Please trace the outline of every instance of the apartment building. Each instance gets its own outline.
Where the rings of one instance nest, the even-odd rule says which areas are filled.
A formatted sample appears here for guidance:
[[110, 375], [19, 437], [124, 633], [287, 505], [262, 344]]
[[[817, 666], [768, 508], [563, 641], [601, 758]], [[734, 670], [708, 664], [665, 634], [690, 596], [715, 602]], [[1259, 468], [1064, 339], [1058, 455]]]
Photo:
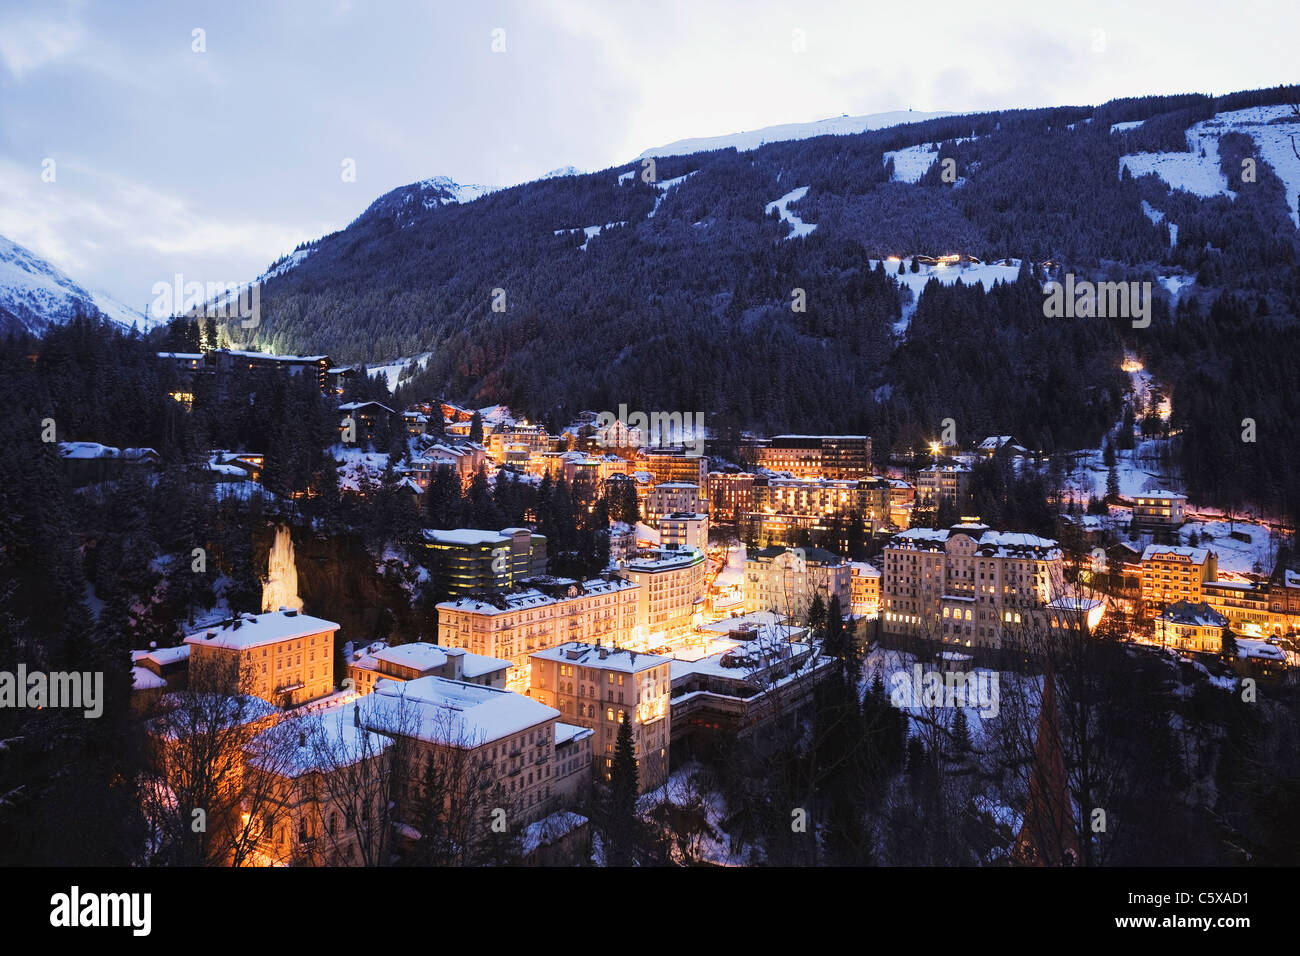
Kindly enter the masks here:
[[427, 642], [416, 642], [392, 646], [380, 640], [354, 652], [346, 664], [347, 676], [358, 693], [370, 693], [378, 681], [384, 679], [400, 681], [432, 676], [501, 688], [506, 686], [510, 661], [470, 653], [463, 648], [446, 648]]
[[505, 808], [511, 828], [543, 817], [558, 807], [562, 797], [579, 785], [573, 775], [590, 776], [586, 766], [567, 774], [556, 759], [557, 741], [572, 742], [574, 734], [560, 724], [558, 710], [517, 692], [431, 677], [403, 682], [379, 681], [374, 692], [357, 701], [362, 725], [375, 732], [404, 739], [410, 747], [408, 777], [398, 784], [398, 820], [417, 820], [424, 795], [423, 769], [429, 762], [464, 791], [456, 796], [460, 805], [472, 805], [475, 818], [484, 819], [493, 807]]
[[504, 461], [507, 450], [512, 449], [523, 450], [525, 459], [530, 454], [551, 451], [555, 441], [547, 433], [543, 426], [523, 423], [504, 423], [496, 426], [484, 438], [484, 445], [489, 456], [498, 461]]
[[780, 435], [772, 438], [768, 444], [757, 449], [757, 459], [759, 466], [775, 471], [786, 472], [796, 477], [840, 479], [863, 479], [872, 473], [871, 456], [871, 439], [867, 436], [841, 435]]
[[[641, 449], [632, 464], [633, 470], [647, 472], [652, 476], [653, 484], [676, 483], [688, 483], [694, 485], [699, 493], [705, 488], [708, 470], [708, 459], [701, 455], [690, 455], [678, 452]], [[675, 510], [703, 510], [697, 507], [672, 509]]]
[[1210, 580], [1205, 582], [1202, 587], [1204, 602], [1218, 614], [1225, 618], [1232, 629], [1243, 633], [1264, 634], [1272, 633], [1273, 616], [1270, 611], [1270, 588], [1267, 582]]
[[703, 551], [707, 549], [709, 526], [708, 515], [703, 513], [677, 512], [662, 516], [659, 520], [660, 544], [664, 549], [697, 549]]
[[688, 482], [664, 482], [653, 486], [647, 494], [643, 508], [643, 518], [648, 522], [656, 522], [664, 515], [678, 513], [697, 513], [706, 511], [707, 504], [702, 495], [701, 486]]
[[540, 586], [519, 592], [495, 595], [488, 599], [463, 598], [438, 604], [440, 647], [461, 647], [475, 654], [510, 661], [511, 667], [506, 686], [521, 693], [529, 687], [530, 654], [574, 640], [626, 645], [633, 641], [637, 626], [641, 585], [612, 576], [582, 582], [562, 580], [541, 581]]
[[1217, 654], [1222, 653], [1223, 631], [1228, 625], [1228, 619], [1216, 611], [1209, 604], [1180, 601], [1166, 607], [1156, 619], [1155, 637], [1162, 643], [1186, 651]]
[[1141, 560], [1141, 599], [1151, 613], [1158, 612], [1173, 604], [1183, 601], [1200, 605], [1205, 599], [1204, 584], [1218, 578], [1217, 553], [1207, 548], [1151, 544], [1144, 549]]
[[1154, 530], [1175, 529], [1183, 524], [1187, 496], [1165, 491], [1141, 492], [1134, 497], [1133, 511], [1133, 521], [1141, 528]]
[[465, 529], [441, 530], [426, 529], [424, 533], [426, 545], [442, 562], [442, 572], [453, 595], [475, 594], [506, 590], [518, 586], [524, 579], [545, 575], [547, 562], [546, 537], [525, 528], [507, 528], [499, 532]]
[[706, 481], [706, 498], [710, 514], [715, 522], [736, 522], [741, 514], [755, 510], [754, 498], [755, 476], [751, 473], [733, 473], [709, 472]]
[[701, 550], [651, 550], [629, 559], [620, 571], [622, 576], [639, 587], [636, 593], [636, 618], [637, 630], [632, 639], [621, 641], [620, 645], [646, 650], [658, 648], [684, 637], [693, 626], [697, 612], [702, 613], [706, 575], [705, 556]]
[[746, 555], [744, 578], [744, 610], [746, 614], [761, 611], [772, 611], [786, 615], [795, 623], [806, 623], [808, 609], [815, 595], [819, 594], [828, 606], [832, 596], [838, 596], [843, 614], [850, 613], [852, 594], [852, 566], [838, 555], [819, 548], [790, 548], [771, 547]]
[[667, 779], [671, 730], [671, 658], [596, 643], [572, 642], [532, 654], [531, 693], [538, 701], [558, 710], [565, 721], [594, 730], [592, 747], [593, 769], [602, 781], [609, 781], [620, 722], [626, 714], [631, 724], [638, 769], [638, 781], [641, 792], [660, 786]]
[[187, 636], [184, 641], [191, 648], [189, 686], [193, 690], [229, 693], [236, 689], [278, 706], [293, 706], [328, 695], [334, 691], [333, 658], [334, 633], [339, 629], [339, 624], [289, 610], [258, 614], [244, 614]]
[[1099, 602], [1063, 598], [1062, 552], [1055, 541], [1026, 534], [993, 531], [981, 524], [963, 523], [948, 530], [910, 529], [893, 537], [882, 554], [882, 619], [884, 628], [893, 633], [912, 635], [968, 646], [1002, 647], [1005, 637], [1052, 626], [1076, 627], [1080, 619], [1094, 625], [1099, 615]]
[[879, 569], [867, 562], [850, 562], [851, 572], [851, 612], [855, 615], [875, 615], [880, 607], [882, 574]]
[[969, 467], [959, 464], [935, 465], [918, 471], [915, 486], [915, 496], [921, 500], [937, 505], [940, 500], [946, 498], [955, 503], [963, 500], [969, 492], [969, 487], [971, 471]]
[[264, 732], [246, 748], [247, 791], [255, 795], [260, 818], [252, 864], [275, 866], [347, 866], [378, 865], [386, 859], [389, 823], [382, 811], [388, 796], [389, 762], [386, 754], [394, 740], [358, 726], [350, 707], [335, 706], [302, 721], [283, 722]]

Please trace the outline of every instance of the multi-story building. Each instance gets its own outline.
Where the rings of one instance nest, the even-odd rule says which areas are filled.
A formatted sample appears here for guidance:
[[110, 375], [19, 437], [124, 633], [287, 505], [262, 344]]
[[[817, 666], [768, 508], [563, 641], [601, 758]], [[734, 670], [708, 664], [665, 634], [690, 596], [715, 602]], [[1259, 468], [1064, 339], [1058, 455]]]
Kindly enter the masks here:
[[522, 692], [529, 687], [530, 654], [574, 640], [630, 645], [637, 629], [640, 585], [611, 576], [582, 582], [564, 581], [510, 594], [498, 594], [485, 599], [464, 598], [439, 604], [439, 646], [460, 647], [479, 655], [507, 660], [512, 666], [506, 686]]
[[775, 435], [766, 446], [757, 449], [758, 465], [770, 470], [785, 472], [797, 477], [840, 479], [859, 479], [871, 475], [871, 439], [867, 436], [841, 435]]
[[184, 642], [191, 647], [189, 685], [194, 690], [227, 693], [235, 690], [258, 697], [277, 706], [293, 706], [328, 695], [333, 691], [333, 643], [338, 624], [289, 609], [257, 615], [243, 614], [187, 636]]
[[1270, 579], [1269, 590], [1270, 625], [1275, 634], [1285, 634], [1300, 631], [1300, 573], [1279, 563]]
[[937, 505], [940, 500], [945, 498], [955, 503], [962, 501], [968, 493], [971, 471], [969, 467], [959, 464], [933, 465], [918, 472], [915, 488], [915, 495], [921, 500]]
[[451, 593], [456, 595], [508, 590], [526, 579], [546, 574], [547, 557], [545, 537], [525, 528], [508, 528], [498, 532], [469, 529], [437, 530], [429, 529], [424, 532], [426, 545], [442, 562], [441, 572]]
[[158, 352], [157, 357], [170, 363], [182, 374], [182, 380], [192, 394], [194, 380], [198, 375], [216, 376], [219, 390], [223, 395], [227, 384], [236, 371], [248, 371], [254, 381], [270, 375], [306, 376], [315, 380], [323, 393], [330, 391], [330, 374], [334, 363], [325, 355], [304, 356], [272, 354], [252, 351], [218, 349], [200, 353]]
[[705, 585], [705, 557], [702, 551], [693, 549], [648, 551], [629, 559], [620, 571], [620, 575], [639, 586], [636, 595], [636, 620], [638, 630], [631, 641], [622, 641], [621, 645], [647, 650], [658, 648], [684, 637], [692, 628], [697, 613], [702, 614]]
[[389, 824], [383, 811], [391, 768], [387, 752], [394, 741], [356, 725], [350, 707], [336, 706], [308, 718], [308, 722], [283, 722], [265, 731], [246, 748], [245, 791], [255, 795], [261, 825], [257, 828], [255, 850], [249, 862], [261, 865], [340, 866], [377, 865], [386, 859]]
[[648, 493], [643, 508], [643, 518], [648, 522], [654, 522], [664, 515], [685, 512], [694, 513], [706, 511], [706, 503], [703, 498], [700, 486], [687, 482], [666, 482], [655, 485]]
[[851, 562], [851, 612], [855, 615], [875, 615], [880, 607], [882, 574], [878, 569], [868, 562]]
[[1219, 615], [1223, 616], [1234, 631], [1259, 635], [1271, 633], [1272, 615], [1269, 608], [1270, 588], [1267, 582], [1211, 580], [1204, 582], [1202, 588], [1204, 602]]
[[487, 453], [495, 460], [503, 462], [507, 450], [513, 448], [523, 450], [525, 459], [529, 454], [546, 452], [552, 449], [554, 441], [547, 433], [543, 426], [523, 423], [501, 423], [494, 428], [483, 438]]
[[396, 414], [394, 410], [381, 403], [373, 401], [350, 402], [337, 406], [340, 419], [338, 428], [342, 442], [348, 443], [359, 443], [373, 441], [383, 428], [390, 426]]
[[993, 531], [979, 524], [960, 524], [949, 530], [911, 529], [894, 536], [882, 555], [882, 622], [887, 631], [969, 646], [1002, 647], [1006, 637], [1054, 626], [1075, 626], [1074, 616], [1095, 625], [1097, 602], [1063, 598], [1063, 554], [1054, 540], [1026, 534]]
[[540, 702], [557, 709], [566, 721], [590, 728], [596, 733], [592, 742], [593, 767], [601, 780], [609, 781], [620, 722], [626, 716], [631, 724], [638, 769], [638, 782], [642, 792], [660, 786], [667, 778], [671, 729], [671, 658], [600, 644], [573, 642], [532, 654], [531, 694]]
[[709, 472], [706, 481], [706, 497], [710, 514], [715, 522], [736, 522], [741, 514], [755, 510], [754, 498], [755, 476], [751, 473], [733, 473]]
[[1151, 544], [1145, 548], [1141, 560], [1141, 599], [1150, 612], [1154, 613], [1182, 600], [1196, 605], [1204, 602], [1204, 586], [1206, 582], [1216, 580], [1218, 576], [1217, 553], [1207, 548]]
[[1133, 522], [1140, 527], [1154, 530], [1175, 529], [1181, 526], [1184, 521], [1184, 513], [1187, 496], [1165, 491], [1140, 492], [1134, 497], [1133, 511]]
[[660, 543], [664, 549], [697, 549], [702, 551], [707, 549], [709, 524], [707, 513], [678, 512], [661, 516], [659, 520]]
[[758, 546], [795, 545], [807, 533], [813, 539], [842, 550], [848, 547], [849, 521], [856, 515], [862, 535], [867, 536], [890, 525], [890, 486], [887, 480], [876, 478], [848, 480], [797, 478], [757, 479], [753, 491], [754, 510], [743, 515], [745, 535]]
[[[405, 739], [410, 747], [407, 778], [399, 782], [397, 816], [400, 821], [418, 820], [424, 785], [423, 768], [432, 761], [433, 767], [453, 772], [439, 775], [463, 791], [450, 797], [451, 805], [478, 803], [473, 816], [484, 819], [493, 807], [504, 806], [513, 825], [539, 819], [556, 809], [562, 795], [573, 791], [575, 783], [556, 760], [557, 741], [572, 741], [573, 733], [561, 724], [559, 711], [532, 698], [514, 692], [433, 677], [403, 682], [379, 681], [374, 692], [356, 702], [361, 725], [376, 732]], [[589, 779], [589, 770], [585, 766], [576, 772]]]
[[[659, 451], [642, 448], [632, 464], [634, 471], [643, 471], [650, 474], [654, 484], [677, 483], [691, 483], [697, 488], [697, 493], [702, 493], [706, 483], [708, 459], [701, 455], [691, 455], [663, 450]], [[676, 510], [703, 510], [697, 507], [675, 509]]]
[[832, 596], [838, 596], [842, 613], [850, 613], [852, 593], [852, 569], [850, 564], [838, 555], [819, 548], [787, 548], [771, 547], [746, 555], [744, 585], [744, 612], [771, 611], [786, 615], [797, 624], [807, 621], [807, 610], [818, 593], [828, 607]]
[[895, 527], [900, 529], [909, 527], [911, 523], [911, 517], [916, 498], [916, 490], [912, 484], [902, 479], [889, 479], [890, 490], [889, 494], [890, 520]]
[[1155, 637], [1159, 642], [1186, 651], [1217, 654], [1222, 653], [1223, 635], [1224, 628], [1228, 626], [1228, 619], [1205, 603], [1179, 601], [1166, 607], [1156, 619]]
[[469, 653], [463, 648], [444, 648], [428, 642], [417, 642], [393, 646], [381, 641], [354, 652], [346, 665], [347, 675], [356, 691], [363, 694], [371, 692], [380, 679], [403, 681], [431, 676], [501, 688], [506, 686], [510, 661]]

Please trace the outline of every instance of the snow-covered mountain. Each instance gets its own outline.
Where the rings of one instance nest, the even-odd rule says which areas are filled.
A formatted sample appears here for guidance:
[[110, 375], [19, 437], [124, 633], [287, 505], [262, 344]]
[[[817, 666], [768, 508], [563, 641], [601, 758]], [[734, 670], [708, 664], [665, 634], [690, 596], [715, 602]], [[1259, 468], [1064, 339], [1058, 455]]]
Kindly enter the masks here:
[[358, 221], [374, 217], [392, 218], [399, 226], [408, 225], [418, 213], [451, 204], [468, 203], [491, 191], [486, 185], [459, 184], [444, 175], [431, 178], [394, 189], [375, 200], [362, 214]]
[[665, 145], [648, 149], [639, 155], [639, 159], [677, 155], [731, 148], [741, 151], [753, 150], [767, 143], [805, 139], [826, 135], [850, 135], [907, 123], [912, 123], [955, 114], [943, 111], [933, 112], [906, 110], [897, 110], [854, 117], [844, 115], [811, 122], [776, 125], [753, 130], [724, 135], [679, 140]]
[[60, 270], [22, 246], [0, 235], [0, 334], [23, 329], [39, 334], [51, 325], [68, 321], [78, 312], [85, 314], [99, 313], [127, 328], [136, 326], [143, 331], [157, 323], [104, 293], [88, 291]]

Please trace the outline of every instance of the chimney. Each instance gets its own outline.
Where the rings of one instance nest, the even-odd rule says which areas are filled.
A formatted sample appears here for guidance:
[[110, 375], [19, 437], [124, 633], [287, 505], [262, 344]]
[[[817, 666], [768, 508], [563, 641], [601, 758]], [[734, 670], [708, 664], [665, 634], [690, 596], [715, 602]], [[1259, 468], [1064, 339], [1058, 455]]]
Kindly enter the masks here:
[[449, 648], [444, 651], [447, 657], [447, 669], [446, 678], [453, 680], [459, 681], [463, 680], [464, 674], [464, 664], [465, 650], [462, 648]]
[[603, 647], [598, 646], [599, 656], [601, 660], [607, 659], [608, 655], [608, 649]]

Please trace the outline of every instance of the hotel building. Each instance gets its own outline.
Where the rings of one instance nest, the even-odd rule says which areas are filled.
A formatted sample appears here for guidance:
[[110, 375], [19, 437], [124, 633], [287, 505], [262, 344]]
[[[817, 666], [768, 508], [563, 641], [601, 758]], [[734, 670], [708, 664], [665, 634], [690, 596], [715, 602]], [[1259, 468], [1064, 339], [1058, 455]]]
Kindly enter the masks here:
[[636, 632], [641, 586], [612, 576], [608, 580], [599, 578], [581, 582], [558, 582], [542, 590], [536, 588], [482, 599], [464, 598], [438, 604], [439, 645], [445, 649], [459, 647], [481, 656], [507, 660], [512, 664], [506, 686], [521, 692], [529, 687], [530, 654], [574, 640], [629, 645]]
[[235, 690], [253, 695], [278, 706], [293, 706], [328, 695], [334, 691], [333, 666], [333, 643], [338, 624], [290, 610], [284, 610], [257, 615], [245, 614], [185, 637], [184, 643], [191, 647], [189, 685], [192, 690], [229, 693]]
[[852, 591], [852, 570], [850, 564], [837, 555], [819, 548], [792, 549], [773, 547], [757, 551], [746, 556], [744, 579], [744, 609], [746, 614], [759, 611], [773, 611], [787, 616], [796, 623], [805, 623], [808, 609], [815, 595], [819, 594], [828, 607], [832, 596], [838, 596], [843, 614], [850, 614]]
[[531, 693], [536, 700], [558, 710], [564, 720], [593, 730], [592, 753], [594, 770], [602, 781], [609, 781], [619, 726], [625, 714], [631, 723], [638, 768], [638, 783], [642, 792], [662, 785], [668, 775], [671, 717], [670, 697], [671, 687], [671, 658], [603, 645], [573, 642], [532, 654]]

